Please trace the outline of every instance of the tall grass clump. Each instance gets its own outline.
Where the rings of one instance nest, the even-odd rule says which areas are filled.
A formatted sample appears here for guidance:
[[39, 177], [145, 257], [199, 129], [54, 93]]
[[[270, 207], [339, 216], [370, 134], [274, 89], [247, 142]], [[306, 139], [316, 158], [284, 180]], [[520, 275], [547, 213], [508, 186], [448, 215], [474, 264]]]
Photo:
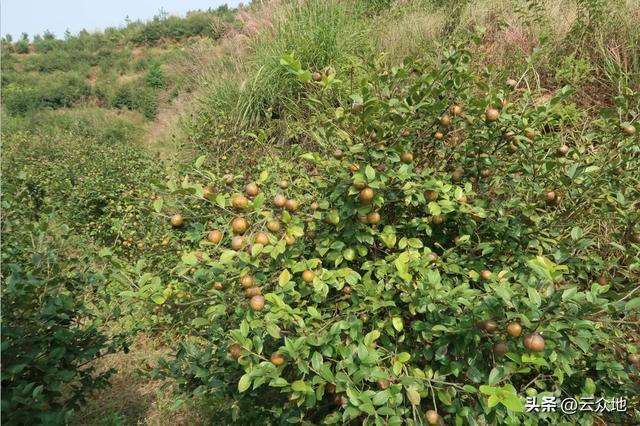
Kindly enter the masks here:
[[303, 67], [321, 71], [330, 66], [334, 70], [357, 66], [372, 46], [366, 36], [369, 24], [365, 19], [365, 2], [345, 2], [312, 0], [305, 2], [286, 2], [273, 9], [268, 17], [254, 18], [255, 22], [245, 22], [245, 28], [255, 32], [249, 43], [249, 53], [242, 68], [245, 73], [243, 80], [233, 79], [235, 87], [231, 86], [221, 78], [224, 74], [214, 74], [202, 100], [205, 108], [211, 107], [215, 110], [225, 109], [231, 113], [233, 123], [244, 129], [260, 124], [266, 118], [286, 119], [293, 116], [298, 117], [302, 114], [300, 102], [301, 83], [280, 64], [280, 57], [293, 52]]

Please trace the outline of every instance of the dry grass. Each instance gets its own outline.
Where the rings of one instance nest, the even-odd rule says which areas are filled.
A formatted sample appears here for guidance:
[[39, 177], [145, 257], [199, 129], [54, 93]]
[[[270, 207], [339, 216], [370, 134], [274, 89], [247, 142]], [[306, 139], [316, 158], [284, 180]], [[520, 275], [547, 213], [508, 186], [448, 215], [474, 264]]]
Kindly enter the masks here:
[[138, 373], [138, 369], [144, 365], [153, 365], [163, 356], [167, 355], [171, 349], [162, 346], [152, 339], [146, 336], [140, 336], [128, 354], [121, 353], [111, 354], [97, 361], [99, 371], [103, 371], [113, 368], [117, 370], [111, 380], [111, 387], [98, 392], [90, 399], [85, 407], [75, 415], [70, 426], [139, 425], [171, 426], [178, 425], [196, 425], [205, 423], [198, 413], [185, 407], [175, 411], [171, 408], [175, 400], [172, 385], [164, 381], [147, 379]]
[[447, 21], [447, 14], [441, 10], [428, 10], [424, 8], [411, 8], [403, 11], [401, 15], [392, 20], [383, 17], [380, 21], [379, 31], [375, 30], [376, 44], [379, 51], [388, 53], [391, 62], [400, 62], [405, 56], [417, 55], [424, 52], [424, 50], [432, 48], [441, 36]]

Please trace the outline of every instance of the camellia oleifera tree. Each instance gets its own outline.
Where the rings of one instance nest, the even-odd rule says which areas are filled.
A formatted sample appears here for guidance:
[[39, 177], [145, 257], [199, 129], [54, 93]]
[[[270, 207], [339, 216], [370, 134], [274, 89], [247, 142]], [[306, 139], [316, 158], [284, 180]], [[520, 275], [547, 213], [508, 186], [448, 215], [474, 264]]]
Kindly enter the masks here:
[[[449, 424], [631, 424], [638, 421], [638, 330], [640, 150], [629, 98], [618, 98], [619, 114], [604, 114], [585, 128], [575, 124], [582, 113], [562, 103], [569, 88], [559, 89], [554, 97], [543, 102], [516, 80], [495, 88], [489, 74], [472, 72], [470, 52], [459, 47], [445, 51], [441, 65], [435, 69], [410, 60], [395, 68], [374, 71], [345, 96], [341, 107], [323, 101], [352, 89], [331, 73], [315, 73], [302, 69], [292, 56], [283, 57], [283, 72], [297, 72], [308, 101], [319, 109], [308, 123], [315, 150], [308, 143], [289, 146], [285, 155], [266, 154], [258, 167], [239, 177], [208, 168], [202, 157], [184, 178], [169, 180], [165, 196], [154, 205], [173, 225], [172, 239], [181, 243], [181, 261], [154, 303], [187, 336], [172, 361], [163, 363], [158, 371], [177, 377], [182, 385], [200, 395], [226, 395], [228, 415], [237, 421], [266, 423]], [[525, 397], [627, 398], [627, 412], [525, 412]]]

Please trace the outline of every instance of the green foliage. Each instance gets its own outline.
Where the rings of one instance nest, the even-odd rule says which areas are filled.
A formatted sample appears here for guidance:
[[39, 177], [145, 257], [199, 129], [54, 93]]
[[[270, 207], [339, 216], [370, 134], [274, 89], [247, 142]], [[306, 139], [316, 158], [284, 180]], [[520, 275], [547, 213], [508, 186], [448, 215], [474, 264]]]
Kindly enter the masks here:
[[154, 62], [149, 67], [145, 76], [145, 82], [149, 87], [157, 89], [164, 87], [166, 83], [165, 80], [165, 76], [163, 71], [161, 68], [159, 63]]
[[[168, 180], [164, 200], [153, 203], [157, 211], [185, 216], [185, 224], [173, 230], [172, 244], [180, 247], [180, 262], [170, 273], [148, 271], [143, 281], [169, 282], [170, 286], [146, 293], [133, 290], [125, 296], [156, 305], [157, 318], [187, 336], [171, 361], [165, 361], [155, 373], [169, 375], [195, 394], [230, 399], [225, 422], [306, 423], [422, 424], [426, 410], [435, 408], [448, 424], [563, 424], [590, 423], [591, 413], [523, 413], [524, 395], [531, 388], [540, 395], [627, 397], [630, 406], [638, 406], [635, 379], [639, 368], [625, 358], [638, 350], [633, 340], [637, 312], [636, 275], [640, 267], [638, 185], [640, 181], [637, 136], [624, 136], [616, 119], [605, 113], [588, 128], [574, 127], [563, 102], [571, 92], [565, 87], [546, 103], [533, 105], [534, 94], [488, 85], [490, 72], [475, 73], [470, 51], [459, 46], [444, 50], [442, 63], [435, 69], [408, 58], [403, 65], [382, 69], [376, 66], [334, 107], [335, 86], [349, 78], [300, 82], [302, 107], [319, 106], [305, 122], [318, 150], [309, 152], [305, 144], [289, 144], [286, 154], [271, 155], [230, 180], [222, 170], [208, 168], [203, 157], [181, 177]], [[526, 333], [543, 335], [546, 347], [538, 353], [504, 331], [509, 322], [519, 322]], [[250, 274], [267, 301], [263, 309], [250, 310], [240, 280]], [[233, 211], [231, 196], [250, 181], [257, 182], [261, 192], [242, 210]], [[249, 222], [243, 249], [232, 251], [230, 221], [240, 215]], [[269, 202], [279, 191], [301, 203], [300, 212], [276, 207]], [[636, 409], [625, 413], [603, 413], [610, 422], [628, 422], [640, 415]], [[281, 61], [291, 76], [307, 75], [291, 55]], [[211, 229], [222, 230], [224, 237], [218, 245], [204, 240]], [[363, 185], [375, 191], [371, 202], [361, 201]], [[268, 232], [265, 224], [276, 218], [283, 230]], [[256, 144], [263, 147], [268, 133], [251, 134]], [[257, 232], [267, 232], [268, 245], [256, 243]], [[283, 366], [269, 362], [275, 352], [285, 357]], [[506, 356], [493, 352], [496, 343], [506, 343]], [[488, 107], [496, 108], [497, 120], [484, 118]], [[602, 148], [587, 151], [596, 133]], [[300, 277], [307, 269], [316, 272], [311, 282]], [[633, 111], [619, 110], [619, 115], [635, 120]], [[570, 152], [558, 156], [558, 148], [566, 142]], [[290, 181], [286, 190], [278, 188], [281, 179]], [[232, 346], [237, 353], [233, 358], [224, 354]], [[495, 320], [498, 332], [484, 325]], [[606, 237], [598, 232], [601, 225], [608, 230]]]
[[37, 81], [29, 80], [17, 83], [11, 83], [6, 86], [3, 91], [3, 101], [7, 111], [11, 114], [25, 114], [32, 111], [48, 108], [66, 108], [70, 107], [78, 100], [89, 95], [91, 91], [90, 88], [80, 76], [70, 73], [64, 74], [52, 74], [48, 78], [38, 79]]
[[109, 296], [103, 292], [104, 275], [91, 269], [90, 253], [77, 251], [72, 248], [68, 226], [58, 225], [50, 207], [34, 207], [35, 201], [28, 190], [23, 173], [3, 182], [2, 257], [2, 422], [9, 425], [36, 424], [64, 424], [71, 414], [93, 390], [106, 386], [112, 371], [96, 371], [91, 362], [106, 354], [123, 348], [124, 335], [107, 336], [102, 327], [120, 315], [117, 307], [106, 316], [99, 313], [109, 301]]
[[[158, 169], [153, 159], [138, 148], [130, 145], [131, 139], [139, 138], [141, 124], [124, 118], [104, 116], [95, 110], [80, 110], [63, 115], [56, 112], [45, 113], [16, 121], [3, 122], [3, 174], [23, 175], [21, 183], [31, 199], [35, 210], [55, 207], [62, 222], [68, 224], [76, 233], [87, 237], [100, 244], [113, 244], [120, 239], [133, 238], [134, 234], [129, 235], [130, 223], [148, 222], [137, 208], [137, 200], [141, 197], [148, 199], [148, 182], [156, 176]], [[136, 232], [136, 240], [143, 239], [153, 228], [150, 223]]]

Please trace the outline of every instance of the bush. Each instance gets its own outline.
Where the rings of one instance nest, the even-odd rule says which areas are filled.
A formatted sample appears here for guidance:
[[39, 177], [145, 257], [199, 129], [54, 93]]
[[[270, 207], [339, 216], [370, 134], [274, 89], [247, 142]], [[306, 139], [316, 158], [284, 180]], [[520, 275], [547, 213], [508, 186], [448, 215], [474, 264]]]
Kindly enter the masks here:
[[57, 224], [52, 209], [31, 198], [23, 180], [19, 178], [3, 184], [2, 304], [2, 411], [3, 423], [10, 425], [37, 424], [64, 424], [71, 414], [93, 390], [107, 386], [112, 371], [97, 372], [91, 362], [106, 354], [123, 348], [124, 335], [107, 336], [103, 330], [106, 322], [119, 316], [117, 307], [105, 317], [98, 314], [92, 303], [109, 304], [109, 298], [101, 289], [104, 277], [99, 273], [88, 269], [88, 253], [82, 254], [72, 250], [67, 227]]
[[149, 68], [145, 76], [145, 82], [149, 87], [157, 89], [164, 87], [166, 83], [165, 80], [165, 76], [163, 71], [161, 68], [159, 63], [153, 62]]
[[[173, 329], [186, 336], [173, 360], [166, 361], [156, 373], [173, 376], [184, 389], [229, 401], [224, 422], [307, 423], [422, 424], [426, 412], [449, 424], [572, 424], [593, 422], [592, 413], [524, 413], [524, 397], [626, 397], [629, 407], [638, 407], [634, 328], [640, 302], [636, 287], [640, 244], [637, 186], [640, 179], [635, 136], [627, 136], [616, 119], [605, 114], [588, 129], [572, 128], [562, 104], [569, 91], [563, 88], [548, 103], [532, 107], [532, 95], [486, 84], [492, 76], [472, 73], [470, 52], [460, 47], [443, 51], [443, 61], [436, 70], [407, 59], [403, 66], [373, 70], [336, 109], [330, 88], [340, 85], [334, 75], [307, 82], [304, 99], [320, 109], [305, 122], [320, 151], [307, 153], [308, 145], [289, 144], [286, 155], [265, 155], [265, 161], [245, 154], [244, 175], [228, 176], [198, 159], [196, 169], [168, 182], [164, 202], [155, 201], [155, 208], [172, 218], [174, 243], [180, 246], [181, 260], [170, 276], [147, 274], [146, 281], [170, 282], [160, 298], [146, 296]], [[633, 423], [640, 415], [638, 411], [600, 413], [608, 422]], [[605, 149], [588, 152], [581, 147], [595, 133]], [[256, 131], [254, 142], [263, 149], [269, 133]], [[309, 76], [288, 58], [284, 60], [298, 76]], [[597, 232], [596, 221], [606, 222], [607, 236]], [[256, 182], [258, 192], [244, 184]], [[222, 239], [208, 232], [221, 230]], [[248, 193], [245, 201], [233, 194]]]

